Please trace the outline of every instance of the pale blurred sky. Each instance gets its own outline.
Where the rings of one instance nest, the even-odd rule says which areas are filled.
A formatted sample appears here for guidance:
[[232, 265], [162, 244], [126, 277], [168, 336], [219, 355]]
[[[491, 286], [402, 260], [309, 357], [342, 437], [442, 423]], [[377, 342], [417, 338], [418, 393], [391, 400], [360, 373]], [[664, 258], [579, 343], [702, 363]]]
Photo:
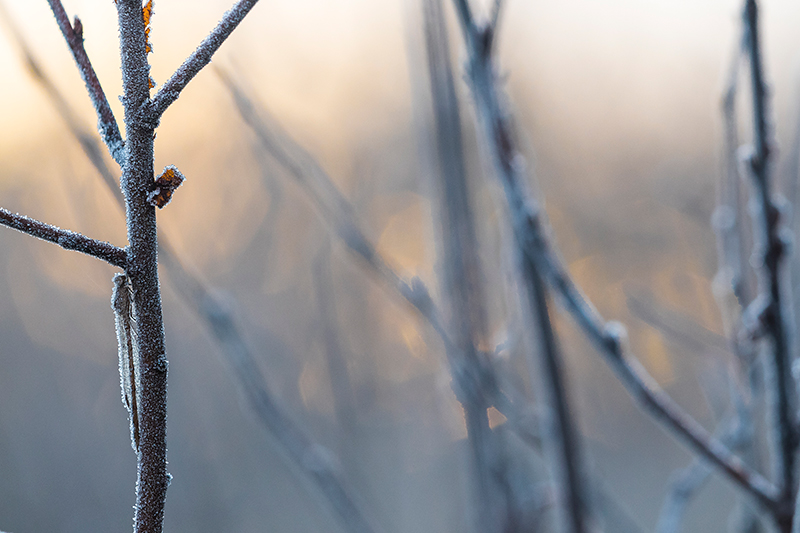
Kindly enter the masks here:
[[[536, 95], [566, 125], [582, 121], [581, 135], [596, 136], [608, 125], [591, 125], [612, 111], [615, 123], [641, 122], [652, 127], [681, 111], [664, 104], [666, 100], [694, 95], [707, 102], [720, 85], [721, 70], [730, 52], [741, 2], [728, 0], [689, 1], [617, 0], [567, 0], [556, 2], [507, 0], [501, 38], [504, 62], [513, 87]], [[393, 114], [408, 113], [410, 102], [406, 59], [408, 27], [418, 3], [411, 0], [261, 1], [219, 53], [220, 63], [234, 62], [248, 76], [262, 97], [291, 125], [305, 131], [313, 148], [330, 151], [343, 148], [342, 142], [376, 129], [393, 127]], [[230, 5], [230, 1], [156, 1], [152, 36], [155, 52], [151, 58], [155, 80], [161, 84]], [[0, 41], [0, 65], [5, 77], [0, 92], [0, 108], [5, 124], [0, 137], [5, 154], [35, 141], [53, 122], [53, 114], [24, 72], [7, 38]], [[89, 109], [78, 75], [45, 2], [15, 2], [8, 7], [65, 91], [81, 109]], [[797, 78], [798, 42], [796, 27], [800, 12], [796, 1], [763, 2], [765, 46], [769, 78], [784, 91], [775, 92], [779, 109], [788, 98], [785, 85]], [[114, 106], [122, 116], [116, 97], [120, 86], [113, 1], [79, 0], [64, 2], [68, 12], [82, 17], [87, 47]], [[165, 116], [164, 128], [172, 121], [202, 120], [212, 104], [198, 95], [217, 83], [206, 73], [193, 83], [185, 99]]]

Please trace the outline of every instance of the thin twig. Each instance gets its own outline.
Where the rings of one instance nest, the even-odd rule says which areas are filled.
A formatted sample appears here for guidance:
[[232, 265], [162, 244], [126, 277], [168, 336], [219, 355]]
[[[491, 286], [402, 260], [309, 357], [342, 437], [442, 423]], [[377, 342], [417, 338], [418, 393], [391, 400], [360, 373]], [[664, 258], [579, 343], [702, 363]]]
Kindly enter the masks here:
[[212, 326], [214, 335], [225, 348], [228, 362], [247, 401], [260, 421], [274, 438], [280, 449], [303, 474], [309, 477], [331, 506], [344, 529], [352, 533], [372, 533], [376, 531], [370, 524], [344, 480], [336, 458], [328, 449], [316, 443], [302, 432], [275, 400], [269, 391], [266, 381], [248, 347], [244, 344], [228, 309], [199, 288], [195, 288], [197, 298], [206, 298], [204, 302], [198, 301], [205, 317]]
[[[717, 182], [717, 207], [712, 218], [712, 225], [716, 235], [718, 270], [712, 282], [712, 288], [721, 313], [723, 328], [728, 345], [736, 360], [732, 367], [731, 401], [735, 407], [739, 427], [751, 429], [744, 433], [739, 452], [744, 461], [753, 468], [760, 471], [762, 456], [753, 426], [756, 406], [763, 390], [760, 374], [761, 367], [757, 358], [757, 345], [743, 335], [742, 313], [744, 308], [751, 303], [753, 293], [745, 273], [747, 265], [745, 227], [742, 221], [743, 201], [741, 192], [742, 182], [740, 170], [737, 109], [736, 104], [740, 74], [740, 68], [745, 50], [745, 31], [736, 42], [722, 100], [722, 111], [724, 127], [723, 152], [724, 167]], [[734, 513], [738, 514], [736, 530], [746, 533], [756, 533], [762, 530], [757, 511], [751, 503], [740, 498]]]
[[220, 68], [214, 69], [230, 92], [242, 119], [252, 129], [261, 145], [291, 176], [309, 196], [324, 222], [343, 242], [349, 251], [357, 257], [381, 280], [421, 314], [443, 341], [448, 357], [456, 353], [457, 349], [445, 328], [440, 312], [432, 300], [428, 289], [422, 281], [416, 277], [409, 283], [386, 262], [361, 227], [352, 207], [327, 174], [307, 151], [285, 134], [262, 106], [257, 106], [231, 77]]
[[[415, 277], [409, 284], [385, 262], [361, 228], [351, 205], [316, 161], [295, 141], [285, 134], [263, 106], [257, 105], [231, 77], [220, 68], [214, 69], [230, 91], [242, 119], [254, 131], [262, 146], [291, 176], [309, 196], [326, 226], [336, 233], [351, 253], [356, 257], [387, 287], [394, 293], [400, 295], [411, 307], [415, 309], [441, 339], [446, 355], [450, 358], [457, 348], [450, 338], [440, 318], [441, 314], [431, 298], [428, 289], [420, 279]], [[492, 405], [505, 416], [513, 429], [524, 442], [536, 450], [541, 450], [541, 443], [529, 420], [522, 415], [517, 401], [512, 402], [508, 395], [510, 390], [496, 390]], [[601, 495], [604, 501], [614, 501], [607, 492]], [[511, 394], [515, 399], [520, 394]], [[614, 503], [615, 509], [620, 507]]]
[[[588, 507], [589, 501], [586, 494], [579, 436], [574, 424], [568, 401], [562, 360], [557, 341], [550, 318], [546, 286], [536, 266], [519, 250], [521, 264], [521, 276], [536, 327], [539, 344], [539, 364], [541, 377], [538, 381], [547, 396], [547, 407], [553, 411], [543, 426], [543, 433], [547, 436], [550, 447], [549, 454], [551, 464], [556, 473], [555, 478], [564, 493], [564, 515], [562, 519], [567, 525], [569, 531], [576, 533], [588, 531], [589, 511]], [[536, 361], [530, 361], [529, 364], [532, 369]]]
[[641, 290], [625, 290], [626, 302], [628, 308], [632, 315], [658, 330], [668, 339], [683, 344], [688, 348], [700, 352], [704, 350], [711, 349], [730, 354], [731, 350], [730, 343], [726, 337], [706, 328], [687, 315], [674, 308], [669, 307], [657, 302], [651, 293]]
[[0, 16], [10, 31], [22, 55], [28, 71], [36, 82], [43, 88], [48, 97], [89, 160], [96, 169], [120, 205], [124, 208], [124, 199], [120, 190], [115, 174], [104, 159], [102, 144], [97, 141], [95, 134], [83, 125], [77, 117], [77, 113], [72, 108], [62, 93], [46, 73], [43, 67], [33, 53], [23, 34], [6, 10], [4, 4], [0, 1]]
[[744, 14], [745, 33], [750, 66], [750, 78], [752, 83], [754, 146], [749, 165], [757, 198], [753, 205], [758, 207], [754, 212], [755, 233], [758, 237], [762, 263], [759, 273], [760, 297], [747, 309], [751, 314], [757, 305], [757, 318], [771, 342], [771, 374], [768, 381], [773, 414], [773, 474], [778, 481], [780, 510], [775, 517], [780, 531], [790, 531], [796, 487], [795, 454], [797, 448], [796, 409], [797, 397], [796, 384], [792, 375], [790, 358], [791, 326], [786, 314], [792, 312], [785, 302], [791, 302], [791, 287], [783, 280], [784, 260], [788, 252], [787, 246], [790, 230], [781, 226], [781, 212], [772, 194], [770, 174], [773, 145], [767, 114], [767, 91], [762, 68], [758, 30], [758, 10], [755, 0], [746, 0]]
[[[692, 498], [708, 479], [712, 471], [705, 460], [695, 459], [692, 464], [676, 472], [670, 485], [669, 492], [661, 510], [656, 528], [656, 533], [676, 533], [680, 531], [686, 509]], [[720, 440], [731, 449], [739, 449], [750, 440], [753, 429], [739, 423], [736, 417], [722, 424], [723, 428]]]
[[91, 100], [98, 116], [98, 127], [102, 138], [113, 158], [122, 167], [125, 160], [124, 145], [118, 125], [99, 80], [84, 47], [83, 27], [80, 19], [76, 16], [72, 25], [60, 0], [48, 0], [59, 27], [67, 43], [88, 91]]
[[489, 18], [489, 26], [496, 35], [501, 14], [503, 10], [503, 6], [505, 5], [504, 0], [494, 0], [490, 13]]
[[54, 243], [67, 250], [74, 250], [98, 258], [124, 270], [127, 265], [127, 251], [106, 242], [93, 239], [77, 233], [54, 226], [45, 223], [25, 216], [13, 213], [0, 207], [0, 224], [46, 241]]
[[319, 311], [318, 319], [321, 323], [321, 336], [323, 341], [328, 373], [331, 384], [334, 401], [334, 409], [339, 427], [346, 430], [352, 428], [355, 409], [350, 378], [336, 320], [338, 316], [335, 298], [335, 286], [331, 265], [332, 256], [330, 239], [328, 237], [313, 264], [313, 272], [316, 300]]
[[[223, 351], [240, 387], [244, 388], [240, 368], [257, 368], [255, 358], [233, 319], [231, 310], [215, 297], [212, 290], [186, 267], [165, 235], [158, 231], [158, 250], [160, 262], [169, 276], [177, 292], [193, 312], [206, 323], [211, 334]], [[112, 193], [120, 207], [125, 210], [124, 198], [106, 161], [101, 156], [101, 146], [97, 139], [82, 126], [58, 89], [42, 68], [21, 36], [15, 33], [32, 75], [45, 89], [60, 115], [83, 148], [85, 153]], [[279, 427], [286, 427], [291, 421], [270, 393], [263, 377], [254, 380], [251, 376], [248, 380], [250, 390], [244, 393], [247, 399], [258, 398], [260, 404], [251, 403], [251, 407], [269, 432], [279, 431]], [[327, 483], [323, 486], [317, 482], [316, 486], [329, 500], [344, 529], [348, 531], [361, 531], [359, 524], [367, 520], [358, 517], [364, 513], [351, 511], [356, 507], [354, 496], [348, 496], [349, 503], [338, 505], [337, 501], [341, 494], [348, 494], [344, 481], [330, 482], [336, 473], [326, 476], [311, 476], [316, 481], [325, 477]], [[259, 405], [271, 405], [269, 412], [280, 414], [269, 416], [259, 413]], [[291, 451], [282, 448], [283, 453], [292, 461], [296, 460]], [[264, 423], [270, 420], [281, 420], [281, 424], [271, 426]], [[308, 470], [299, 464], [299, 470], [309, 475]], [[284, 440], [276, 436], [276, 441], [283, 444]], [[294, 434], [299, 433], [299, 429], [294, 425]]]
[[471, 185], [467, 177], [463, 148], [460, 113], [451, 68], [447, 31], [441, 8], [441, 0], [426, 0], [423, 4], [426, 49], [436, 135], [436, 188], [441, 216], [440, 233], [443, 253], [440, 279], [449, 319], [449, 329], [461, 356], [450, 360], [454, 391], [464, 410], [471, 453], [475, 489], [473, 493], [476, 524], [479, 531], [493, 532], [508, 531], [519, 522], [513, 505], [514, 497], [509, 492], [502, 443], [490, 429], [487, 411], [492, 401], [492, 391], [497, 389], [492, 361], [477, 348], [487, 336], [485, 301], [475, 224], [473, 216]]
[[222, 19], [218, 24], [159, 90], [148, 105], [144, 118], [149, 122], [155, 124], [166, 110], [179, 96], [181, 92], [188, 84], [211, 60], [213, 55], [227, 38], [255, 5], [258, 0], [239, 0], [232, 8], [223, 15]]
[[618, 323], [607, 324], [574, 283], [549, 243], [538, 209], [525, 188], [524, 159], [517, 148], [508, 116], [504, 112], [500, 94], [497, 87], [490, 40], [473, 22], [465, 0], [455, 0], [468, 52], [468, 75], [480, 122], [483, 128], [495, 165], [504, 188], [516, 237], [527, 255], [538, 267], [549, 284], [561, 298], [562, 303], [598, 349], [632, 395], [647, 412], [693, 449], [727, 474], [729, 478], [761, 504], [774, 511], [778, 502], [778, 489], [762, 476], [745, 465], [683, 410], [666, 394], [659, 390], [655, 382], [636, 359], [630, 358], [624, 345], [625, 331]]

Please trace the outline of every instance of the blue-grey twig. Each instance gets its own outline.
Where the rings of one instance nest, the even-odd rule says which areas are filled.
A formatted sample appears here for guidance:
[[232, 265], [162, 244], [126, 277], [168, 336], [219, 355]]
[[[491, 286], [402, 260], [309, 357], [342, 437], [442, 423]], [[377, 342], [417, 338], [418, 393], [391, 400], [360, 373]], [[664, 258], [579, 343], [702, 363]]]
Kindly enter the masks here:
[[[722, 100], [722, 112], [724, 127], [723, 150], [723, 169], [719, 176], [717, 190], [717, 207], [712, 217], [712, 225], [716, 235], [718, 270], [711, 285], [720, 310], [725, 336], [731, 351], [737, 359], [731, 367], [733, 375], [730, 391], [739, 426], [750, 430], [744, 431], [738, 450], [744, 461], [756, 470], [762, 471], [763, 454], [759, 450], [761, 443], [753, 430], [754, 420], [764, 388], [761, 378], [761, 364], [757, 357], [758, 345], [743, 336], [742, 310], [751, 303], [753, 291], [746, 274], [748, 261], [746, 240], [742, 220], [743, 207], [742, 188], [743, 184], [740, 169], [737, 110], [736, 103], [741, 66], [745, 49], [745, 32], [741, 31], [741, 36], [736, 42]], [[757, 507], [740, 498], [735, 509], [738, 532], [757, 533], [763, 530]]]
[[[661, 510], [656, 528], [656, 533], [678, 533], [681, 528], [686, 508], [691, 499], [703, 485], [709, 477], [712, 471], [706, 461], [695, 459], [692, 464], [676, 472], [670, 485], [669, 492]], [[739, 423], [735, 418], [722, 423], [722, 434], [719, 439], [732, 449], [738, 449], [749, 441], [752, 429]]]
[[772, 412], [772, 450], [773, 471], [780, 493], [778, 500], [779, 507], [774, 516], [780, 531], [787, 532], [791, 530], [797, 479], [796, 475], [797, 427], [797, 386], [791, 371], [791, 321], [786, 318], [791, 312], [791, 287], [783, 271], [791, 232], [782, 225], [782, 213], [772, 193], [771, 172], [773, 144], [767, 116], [767, 89], [764, 79], [758, 31], [758, 9], [755, 0], [746, 0], [744, 17], [746, 48], [749, 57], [753, 120], [753, 153], [748, 161], [755, 193], [754, 228], [761, 261], [759, 272], [759, 297], [750, 305], [762, 305], [758, 318], [770, 341], [770, 369], [767, 386]]
[[83, 28], [79, 18], [75, 17], [74, 24], [70, 23], [69, 18], [60, 0], [48, 0], [59, 27], [65, 39], [76, 62], [98, 116], [98, 128], [105, 143], [114, 159], [121, 167], [124, 163], [124, 145], [118, 125], [99, 80], [84, 47]]
[[[242, 119], [251, 127], [264, 149], [282, 166], [310, 197], [327, 227], [337, 234], [351, 253], [358, 258], [381, 282], [411, 305], [437, 334], [443, 343], [445, 353], [451, 363], [457, 363], [452, 358], [458, 354], [458, 349], [446, 330], [439, 310], [433, 301], [427, 288], [419, 278], [413, 278], [409, 284], [384, 261], [360, 226], [351, 205], [316, 161], [295, 141], [283, 133], [266, 110], [254, 102], [234, 80], [223, 69], [214, 69], [230, 91]], [[533, 430], [529, 421], [522, 415], [518, 402], [512, 402], [507, 393], [512, 391], [495, 390], [492, 397], [494, 407], [507, 418], [515, 432], [530, 446], [536, 450], [541, 450], [541, 441], [537, 438], [538, 430]], [[608, 494], [604, 493], [600, 497], [619, 509]], [[516, 399], [518, 394], [509, 394]], [[617, 515], [625, 514], [618, 510]]]
[[517, 148], [509, 118], [505, 112], [501, 94], [498, 88], [491, 46], [492, 41], [474, 21], [466, 0], [454, 0], [461, 24], [468, 55], [467, 73], [479, 120], [492, 155], [497, 172], [505, 191], [515, 235], [526, 254], [535, 264], [568, 311], [605, 358], [629, 392], [647, 412], [696, 452], [706, 458], [758, 502], [774, 512], [778, 503], [779, 490], [760, 474], [745, 465], [667, 395], [663, 393], [637, 360], [629, 356], [625, 343], [625, 330], [619, 323], [606, 323], [593, 306], [576, 286], [551, 246], [536, 203], [525, 188], [524, 159]]
[[435, 197], [439, 199], [440, 229], [442, 252], [440, 277], [444, 302], [448, 317], [448, 327], [460, 355], [451, 359], [454, 391], [464, 410], [472, 462], [474, 519], [480, 531], [493, 532], [506, 531], [519, 521], [515, 503], [518, 498], [511, 494], [512, 484], [508, 482], [504, 444], [490, 428], [487, 411], [492, 402], [492, 392], [498, 388], [491, 358], [477, 349], [487, 338], [485, 298], [472, 201], [472, 186], [466, 172], [459, 105], [451, 68], [447, 31], [440, 0], [426, 0], [423, 4], [425, 36], [436, 140]]
[[103, 241], [96, 240], [74, 232], [67, 230], [0, 208], [0, 224], [49, 242], [55, 243], [65, 249], [77, 251], [98, 258], [124, 270], [127, 265], [127, 254], [126, 250]]
[[258, 0], [239, 0], [231, 9], [224, 14], [222, 19], [207, 37], [200, 44], [197, 48], [184, 62], [158, 91], [147, 107], [144, 118], [151, 123], [155, 124], [170, 105], [177, 99], [181, 92], [194, 77], [198, 73], [210, 62], [213, 55], [227, 38], [255, 5]]

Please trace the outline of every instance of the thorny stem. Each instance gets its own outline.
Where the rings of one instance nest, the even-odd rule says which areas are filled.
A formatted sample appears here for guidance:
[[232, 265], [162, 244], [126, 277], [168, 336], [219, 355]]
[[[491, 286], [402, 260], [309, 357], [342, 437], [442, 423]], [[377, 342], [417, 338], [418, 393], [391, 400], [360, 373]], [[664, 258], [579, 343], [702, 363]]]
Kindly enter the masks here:
[[147, 108], [143, 119], [152, 124], [156, 124], [164, 112], [179, 96], [181, 92], [188, 84], [211, 60], [213, 55], [227, 38], [255, 5], [258, 0], [239, 0], [231, 9], [224, 14], [222, 19], [214, 29], [201, 43], [158, 91]]
[[117, 0], [121, 47], [121, 55], [127, 148], [121, 183], [126, 202], [126, 212], [129, 246], [129, 266], [127, 272], [133, 288], [135, 317], [140, 348], [140, 380], [138, 404], [140, 408], [140, 444], [137, 456], [137, 488], [134, 522], [134, 533], [162, 533], [164, 507], [169, 478], [166, 467], [167, 365], [157, 263], [157, 237], [155, 208], [147, 201], [147, 193], [153, 181], [153, 153], [154, 127], [140, 121], [140, 110], [149, 98], [149, 75], [141, 0]]
[[40, 239], [57, 244], [67, 250], [74, 250], [100, 259], [120, 268], [125, 269], [127, 265], [127, 251], [106, 242], [93, 239], [77, 233], [59, 228], [22, 215], [13, 213], [0, 207], [0, 224], [4, 225]]
[[790, 531], [795, 491], [795, 453], [797, 449], [796, 420], [796, 385], [792, 376], [790, 360], [790, 341], [789, 322], [786, 317], [788, 309], [783, 300], [791, 301], [790, 287], [784, 281], [783, 265], [787, 250], [785, 229], [781, 227], [781, 213], [772, 196], [770, 178], [772, 145], [767, 116], [767, 90], [763, 75], [758, 32], [758, 10], [755, 0], [746, 0], [744, 15], [747, 50], [749, 55], [753, 105], [754, 151], [749, 163], [757, 196], [758, 210], [754, 222], [758, 224], [757, 232], [761, 233], [762, 270], [759, 274], [760, 295], [754, 304], [760, 306], [758, 319], [771, 341], [772, 372], [770, 390], [773, 396], [771, 400], [773, 412], [773, 473], [778, 481], [780, 511], [775, 513], [775, 518], [781, 531]]
[[118, 125], [99, 80], [92, 66], [83, 44], [83, 28], [79, 18], [75, 17], [74, 25], [70, 23], [69, 18], [60, 0], [48, 0], [59, 27], [65, 39], [76, 62], [98, 116], [98, 127], [104, 142], [107, 146], [113, 158], [122, 167], [125, 161], [124, 145]]
[[551, 287], [561, 298], [563, 304], [589, 338], [597, 347], [631, 394], [646, 411], [694, 450], [720, 469], [741, 488], [774, 514], [779, 508], [779, 491], [765, 478], [745, 465], [659, 389], [636, 359], [629, 359], [623, 346], [624, 333], [619, 325], [606, 323], [576, 286], [550, 246], [537, 209], [525, 189], [523, 173], [524, 159], [516, 147], [508, 117], [502, 109], [500, 95], [497, 88], [491, 50], [492, 40], [475, 25], [465, 0], [455, 0], [468, 52], [468, 75], [479, 118], [506, 194], [515, 235], [526, 254], [538, 268]]

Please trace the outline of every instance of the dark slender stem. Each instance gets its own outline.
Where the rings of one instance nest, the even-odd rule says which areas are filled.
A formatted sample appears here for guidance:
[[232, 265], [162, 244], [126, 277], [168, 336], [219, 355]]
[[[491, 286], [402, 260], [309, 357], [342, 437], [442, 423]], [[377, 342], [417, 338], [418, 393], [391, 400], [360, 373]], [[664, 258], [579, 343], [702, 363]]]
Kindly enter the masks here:
[[154, 125], [170, 105], [177, 99], [181, 92], [188, 84], [211, 60], [213, 55], [227, 38], [255, 5], [258, 0], [239, 0], [231, 9], [224, 14], [222, 19], [214, 29], [201, 43], [158, 91], [149, 105], [146, 114], [146, 120]]
[[550, 447], [549, 454], [558, 484], [563, 490], [565, 499], [563, 519], [571, 533], [581, 533], [590, 530], [587, 523], [589, 518], [588, 499], [586, 494], [579, 438], [569, 406], [563, 368], [563, 364], [549, 314], [546, 286], [535, 265], [519, 250], [520, 259], [522, 263], [521, 274], [537, 333], [539, 343], [538, 366], [536, 361], [530, 361], [531, 369], [535, 365], [539, 367], [541, 376], [538, 382], [546, 396], [546, 404], [552, 413], [542, 419], [546, 421], [542, 432], [546, 437]]
[[99, 241], [71, 231], [62, 229], [25, 216], [13, 213], [0, 207], [0, 224], [46, 241], [54, 243], [67, 250], [74, 250], [100, 259], [120, 268], [125, 269], [127, 265], [127, 251], [104, 241]]
[[134, 524], [134, 533], [162, 533], [164, 507], [169, 478], [166, 467], [167, 364], [157, 263], [157, 237], [155, 208], [147, 201], [147, 193], [153, 181], [153, 155], [154, 128], [140, 119], [140, 110], [149, 99], [149, 74], [141, 0], [117, 0], [120, 34], [126, 134], [126, 158], [121, 181], [122, 189], [125, 196], [129, 247], [129, 266], [127, 272], [133, 287], [135, 317], [139, 342], [140, 372], [139, 403], [141, 407], [137, 488]]
[[[758, 502], [774, 512], [778, 503], [778, 490], [762, 476], [745, 465], [665, 394], [658, 389], [652, 379], [635, 359], [628, 359], [623, 344], [624, 331], [619, 325], [607, 324], [583, 295], [574, 283], [550, 246], [539, 213], [524, 185], [524, 159], [516, 147], [509, 120], [504, 112], [496, 82], [493, 60], [485, 39], [478, 38], [481, 33], [461, 22], [468, 48], [468, 75], [480, 122], [483, 128], [500, 179], [504, 188], [516, 237], [526, 254], [539, 270], [587, 336], [595, 345], [632, 395], [644, 409], [696, 452], [705, 457]], [[465, 0], [455, 0], [458, 10]]]
[[797, 449], [796, 420], [796, 384], [792, 376], [790, 357], [790, 323], [787, 319], [788, 308], [786, 302], [791, 302], [791, 293], [783, 272], [784, 259], [787, 254], [786, 229], [781, 226], [781, 214], [772, 196], [770, 171], [772, 144], [767, 115], [767, 89], [764, 79], [758, 31], [758, 10], [755, 0], [746, 0], [744, 13], [745, 35], [749, 58], [752, 93], [754, 140], [754, 152], [749, 162], [758, 208], [754, 217], [763, 261], [759, 274], [760, 296], [754, 304], [759, 306], [759, 320], [771, 342], [771, 374], [768, 387], [771, 397], [773, 440], [773, 473], [778, 482], [781, 511], [775, 518], [781, 531], [790, 531], [796, 485], [796, 464], [795, 453]]
[[83, 29], [80, 21], [76, 16], [74, 25], [70, 23], [69, 18], [60, 0], [48, 0], [59, 27], [65, 39], [76, 62], [98, 116], [98, 127], [102, 137], [113, 158], [121, 167], [124, 163], [124, 145], [118, 125], [99, 80], [92, 66], [83, 44]]

